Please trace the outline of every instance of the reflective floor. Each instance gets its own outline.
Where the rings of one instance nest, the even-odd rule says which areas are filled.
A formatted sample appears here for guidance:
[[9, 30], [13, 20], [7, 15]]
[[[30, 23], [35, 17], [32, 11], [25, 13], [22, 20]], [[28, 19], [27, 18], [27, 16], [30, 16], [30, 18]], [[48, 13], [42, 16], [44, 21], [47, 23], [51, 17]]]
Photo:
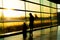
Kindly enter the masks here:
[[58, 31], [57, 40], [60, 40], [60, 26], [58, 26]]
[[[52, 31], [52, 36], [50, 35], [50, 30], [50, 28], [47, 28], [47, 29], [35, 31], [33, 33], [33, 40], [43, 40], [41, 39], [45, 40], [49, 40], [50, 38], [50, 36], [52, 37], [55, 38], [51, 40], [56, 40], [55, 37], [53, 37], [56, 36], [54, 31], [53, 33]], [[0, 40], [23, 40], [23, 34], [18, 34], [20, 35], [11, 36], [3, 38], [0, 38]], [[58, 30], [57, 40], [60, 40], [60, 27], [59, 25]], [[27, 33], [27, 40], [29, 39], [29, 33]], [[53, 35], [54, 33], [54, 36]]]

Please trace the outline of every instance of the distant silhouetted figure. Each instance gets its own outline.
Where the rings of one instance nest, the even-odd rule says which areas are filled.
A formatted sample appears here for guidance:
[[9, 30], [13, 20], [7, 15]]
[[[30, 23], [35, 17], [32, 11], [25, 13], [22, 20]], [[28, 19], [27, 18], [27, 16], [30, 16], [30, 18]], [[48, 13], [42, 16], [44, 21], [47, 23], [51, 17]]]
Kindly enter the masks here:
[[24, 22], [23, 27], [23, 40], [26, 40], [27, 36], [27, 26]]
[[38, 18], [38, 17], [35, 13], [35, 20], [39, 19]]
[[29, 26], [30, 28], [30, 36], [29, 40], [33, 40], [33, 29], [34, 25], [33, 27], [34, 19], [34, 18], [32, 14], [30, 12], [29, 16], [30, 14], [30, 19], [29, 17], [30, 22]]

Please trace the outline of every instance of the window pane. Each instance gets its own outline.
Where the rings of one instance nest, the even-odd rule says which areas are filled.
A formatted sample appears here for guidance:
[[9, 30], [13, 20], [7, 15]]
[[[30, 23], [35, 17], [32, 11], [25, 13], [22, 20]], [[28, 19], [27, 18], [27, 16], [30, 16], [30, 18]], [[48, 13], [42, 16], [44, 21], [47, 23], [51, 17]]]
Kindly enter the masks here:
[[42, 13], [42, 26], [48, 26], [48, 28], [51, 24], [50, 14], [44, 13]]
[[57, 25], [57, 14], [51, 14], [52, 25], [55, 26], [53, 25]]
[[50, 12], [50, 8], [49, 7], [41, 6], [41, 12], [51, 13]]
[[[9, 9], [20, 9], [24, 10], [25, 9], [24, 6], [24, 2], [23, 1], [15, 0], [3, 0], [3, 7]], [[8, 4], [7, 5], [7, 3], [8, 3]]]
[[40, 11], [40, 5], [38, 5], [26, 2], [26, 10], [35, 11], [41, 12]]
[[49, 18], [50, 16], [50, 14], [44, 13], [42, 13], [42, 17], [45, 18]]
[[56, 8], [56, 4], [55, 3], [51, 3], [51, 6], [55, 8]]
[[[11, 10], [3, 10], [4, 16], [7, 20], [8, 20], [12, 19], [10, 20], [23, 20], [21, 19], [25, 18], [25, 12], [21, 11], [17, 11]], [[9, 18], [10, 18], [10, 19], [9, 19]]]
[[40, 3], [40, 0], [27, 0], [29, 1], [37, 3]]
[[57, 13], [57, 9], [55, 9], [51, 8], [51, 13]]
[[57, 25], [57, 20], [52, 20], [52, 24], [53, 26]]
[[52, 20], [57, 19], [57, 14], [51, 14], [51, 17], [54, 19]]
[[44, 6], [41, 6], [41, 12], [44, 12]]
[[44, 12], [50, 13], [50, 8], [48, 7], [44, 7]]
[[50, 6], [50, 2], [46, 0], [41, 0], [41, 4], [48, 6]]
[[3, 10], [4, 16], [4, 26], [3, 30], [5, 33], [10, 32], [22, 30], [23, 27], [22, 27], [25, 20], [25, 12], [21, 11], [8, 10]]

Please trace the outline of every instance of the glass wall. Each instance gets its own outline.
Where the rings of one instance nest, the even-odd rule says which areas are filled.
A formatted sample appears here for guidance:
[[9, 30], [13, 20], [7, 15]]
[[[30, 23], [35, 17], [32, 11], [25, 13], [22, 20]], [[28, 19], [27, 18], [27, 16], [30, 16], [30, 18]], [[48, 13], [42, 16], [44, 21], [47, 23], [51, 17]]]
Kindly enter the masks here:
[[[51, 38], [50, 34], [50, 32], [54, 30], [54, 32], [51, 33], [52, 34], [57, 31], [57, 29], [55, 30], [55, 26], [57, 25], [57, 9], [56, 5], [58, 5], [52, 2], [50, 2], [46, 0], [0, 0], [0, 35], [9, 35], [7, 34], [11, 35], [9, 34], [14, 34], [22, 32], [20, 36], [20, 34], [15, 36], [12, 36], [4, 38], [6, 40], [10, 39], [9, 40], [11, 39], [12, 40], [11, 38], [13, 38], [13, 40], [17, 40], [14, 38], [17, 38], [19, 40], [24, 40], [24, 36], [26, 39], [26, 40], [30, 40], [33, 39], [34, 40], [39, 40], [37, 39], [42, 40], [49, 40], [50, 36]], [[53, 26], [54, 28], [52, 28]], [[24, 34], [25, 33], [27, 34]], [[34, 36], [31, 36], [32, 35]], [[22, 39], [19, 39], [20, 38]], [[32, 38], [30, 39], [29, 38], [30, 38]]]

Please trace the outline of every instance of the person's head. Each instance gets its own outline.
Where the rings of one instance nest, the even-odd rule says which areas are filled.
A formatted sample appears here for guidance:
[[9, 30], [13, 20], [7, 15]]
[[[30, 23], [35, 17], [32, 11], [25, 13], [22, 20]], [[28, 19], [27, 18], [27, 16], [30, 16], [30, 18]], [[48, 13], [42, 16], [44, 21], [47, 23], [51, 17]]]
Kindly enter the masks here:
[[32, 15], [32, 13], [29, 13], [29, 15]]

